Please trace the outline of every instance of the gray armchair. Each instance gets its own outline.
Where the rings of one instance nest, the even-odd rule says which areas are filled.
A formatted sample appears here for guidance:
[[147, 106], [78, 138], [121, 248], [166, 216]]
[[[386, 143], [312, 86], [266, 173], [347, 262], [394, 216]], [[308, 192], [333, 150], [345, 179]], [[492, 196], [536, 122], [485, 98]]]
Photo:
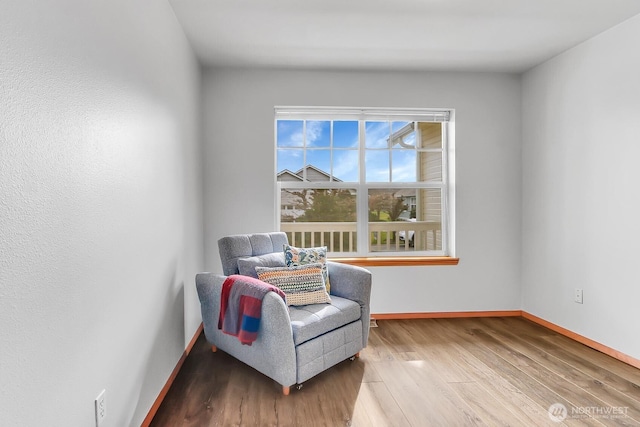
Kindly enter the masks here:
[[288, 396], [291, 385], [300, 384], [336, 364], [353, 356], [357, 357], [362, 349], [366, 347], [369, 333], [371, 274], [364, 268], [328, 261], [330, 284], [331, 304], [315, 304], [303, 306], [287, 306], [281, 297], [271, 292], [264, 297], [258, 339], [250, 346], [242, 345], [236, 337], [224, 334], [218, 327], [218, 321], [222, 284], [228, 275], [251, 272], [253, 265], [270, 266], [284, 266], [283, 246], [289, 242], [285, 233], [270, 233], [227, 236], [218, 241], [224, 276], [211, 273], [201, 273], [196, 276], [196, 284], [201, 306], [205, 337], [215, 351], [221, 349], [282, 385], [284, 394]]

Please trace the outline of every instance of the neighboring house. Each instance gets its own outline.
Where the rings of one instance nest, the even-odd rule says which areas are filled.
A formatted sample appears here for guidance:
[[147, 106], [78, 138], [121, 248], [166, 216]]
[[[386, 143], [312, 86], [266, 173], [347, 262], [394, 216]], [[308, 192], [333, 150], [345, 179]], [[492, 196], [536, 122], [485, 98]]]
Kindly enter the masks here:
[[[277, 181], [301, 181], [316, 182], [331, 181], [331, 177], [330, 174], [312, 165], [307, 165], [295, 173], [287, 169], [285, 169], [277, 174]], [[333, 181], [341, 182], [340, 180], [334, 177]], [[306, 173], [306, 179], [304, 178]]]

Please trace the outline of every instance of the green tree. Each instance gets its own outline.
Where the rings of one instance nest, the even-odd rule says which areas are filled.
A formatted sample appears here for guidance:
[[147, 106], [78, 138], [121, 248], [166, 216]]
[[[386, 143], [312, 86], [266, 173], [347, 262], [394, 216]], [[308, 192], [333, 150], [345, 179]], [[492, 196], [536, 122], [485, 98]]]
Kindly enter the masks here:
[[311, 202], [303, 215], [297, 218], [298, 222], [356, 222], [356, 200], [349, 190], [333, 189], [325, 190], [314, 190]]

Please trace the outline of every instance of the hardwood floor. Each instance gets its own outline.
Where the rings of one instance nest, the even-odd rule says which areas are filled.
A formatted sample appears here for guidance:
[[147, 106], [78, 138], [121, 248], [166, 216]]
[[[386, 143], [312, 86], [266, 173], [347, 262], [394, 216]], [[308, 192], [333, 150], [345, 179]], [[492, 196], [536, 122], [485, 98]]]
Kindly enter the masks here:
[[[500, 318], [387, 320], [378, 320], [378, 328], [372, 328], [368, 346], [355, 361], [345, 361], [306, 382], [300, 391], [293, 388], [289, 396], [283, 396], [278, 384], [223, 352], [212, 353], [203, 336], [199, 337], [153, 420], [152, 426], [463, 426], [469, 425], [504, 426], [612, 425], [640, 426], [640, 370], [623, 363], [522, 318]], [[558, 405], [551, 412], [560, 422], [552, 421], [549, 410], [553, 404], [563, 404], [566, 412]]]

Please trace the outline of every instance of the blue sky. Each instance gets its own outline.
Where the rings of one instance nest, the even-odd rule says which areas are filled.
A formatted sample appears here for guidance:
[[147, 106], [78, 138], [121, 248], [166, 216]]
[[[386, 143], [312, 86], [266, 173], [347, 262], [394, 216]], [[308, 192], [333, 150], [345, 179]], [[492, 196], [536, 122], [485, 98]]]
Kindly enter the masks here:
[[[327, 172], [331, 171], [331, 152], [333, 151], [333, 175], [344, 182], [358, 182], [358, 165], [358, 121], [333, 121], [333, 150], [331, 148], [331, 121], [307, 121], [306, 128], [307, 163]], [[367, 182], [390, 182], [389, 172], [390, 161], [393, 165], [392, 175], [394, 182], [410, 182], [416, 180], [416, 154], [414, 150], [401, 148], [397, 145], [392, 151], [392, 161], [389, 157], [388, 142], [389, 135], [405, 126], [409, 122], [378, 122], [370, 121], [365, 123], [365, 139], [366, 149], [365, 158]], [[303, 167], [303, 157], [304, 129], [302, 120], [277, 120], [277, 144], [279, 148], [278, 153], [277, 167], [279, 172], [285, 169], [295, 172]], [[410, 144], [414, 143], [410, 137], [404, 140]]]

